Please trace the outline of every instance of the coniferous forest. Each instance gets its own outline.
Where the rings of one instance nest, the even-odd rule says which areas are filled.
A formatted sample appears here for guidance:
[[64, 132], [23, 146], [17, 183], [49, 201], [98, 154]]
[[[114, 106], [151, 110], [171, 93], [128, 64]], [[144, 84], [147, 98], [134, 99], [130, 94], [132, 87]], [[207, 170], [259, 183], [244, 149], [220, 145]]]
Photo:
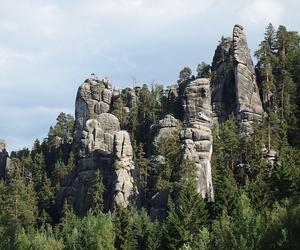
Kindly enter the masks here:
[[[121, 128], [129, 133], [133, 151], [133, 161], [138, 171], [140, 205], [116, 206], [112, 208], [107, 205], [107, 175], [97, 170], [88, 191], [81, 191], [80, 196], [88, 197], [89, 207], [85, 209], [86, 204], [71, 202], [65, 196], [62, 202], [60, 196], [62, 187], [67, 185], [68, 176], [75, 176], [75, 166], [80, 165], [80, 158], [73, 143], [76, 126], [75, 118], [71, 114], [60, 113], [43, 141], [36, 140], [31, 148], [25, 148], [10, 154], [7, 172], [0, 182], [0, 249], [65, 249], [69, 250], [82, 249], [186, 249], [300, 249], [300, 35], [284, 26], [274, 28], [271, 23], [266, 27], [264, 37], [254, 54], [255, 58], [255, 76], [264, 113], [261, 119], [252, 120], [252, 132], [246, 135], [240, 132], [240, 125], [237, 117], [231, 107], [232, 94], [229, 85], [224, 89], [222, 113], [225, 117], [212, 124], [212, 143], [211, 170], [214, 198], [202, 196], [197, 190], [197, 171], [193, 160], [182, 157], [181, 151], [180, 132], [184, 126], [184, 113], [180, 100], [180, 91], [190, 82], [199, 78], [210, 78], [211, 89], [220, 77], [230, 83], [235, 76], [231, 66], [234, 62], [226, 48], [227, 41], [224, 37], [216, 51], [214, 64], [199, 63], [195, 75], [189, 67], [184, 67], [179, 74], [178, 83], [167, 89], [161, 85], [144, 85], [139, 88], [138, 100], [128, 109], [124, 98], [117, 98], [111, 103], [110, 113], [117, 117]], [[157, 155], [163, 156], [164, 163], [157, 172], [150, 163], [151, 147], [151, 128], [167, 115], [171, 115], [179, 121], [166, 140], [157, 140], [155, 151]], [[152, 196], [161, 190], [167, 190], [168, 196], [165, 216], [151, 216]], [[225, 61], [226, 65], [221, 74], [216, 65]], [[170, 95], [172, 88], [179, 88], [179, 95]], [[117, 172], [121, 167], [117, 164], [113, 164]], [[155, 171], [155, 182], [152, 178]]]

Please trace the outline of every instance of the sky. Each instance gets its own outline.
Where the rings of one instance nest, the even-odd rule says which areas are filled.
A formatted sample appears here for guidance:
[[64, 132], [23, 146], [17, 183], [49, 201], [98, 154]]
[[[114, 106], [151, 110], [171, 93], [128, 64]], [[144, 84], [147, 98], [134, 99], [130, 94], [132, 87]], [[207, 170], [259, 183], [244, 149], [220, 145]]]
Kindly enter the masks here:
[[79, 85], [94, 72], [99, 78], [107, 77], [113, 86], [120, 87], [132, 86], [134, 81], [139, 84], [156, 82], [168, 86], [177, 80], [179, 70], [188, 65], [195, 73], [196, 65], [202, 61], [211, 63], [215, 49], [222, 35], [231, 37], [233, 25], [238, 23], [244, 26], [250, 49], [253, 54], [263, 37], [265, 27], [271, 21], [276, 28], [280, 23], [290, 30], [300, 31], [300, 0], [99, 0], [0, 0], [0, 138], [6, 140], [8, 152], [26, 147], [30, 148], [36, 138], [41, 140], [46, 137], [50, 126], [54, 124], [59, 113], [64, 112], [74, 115], [76, 93]]

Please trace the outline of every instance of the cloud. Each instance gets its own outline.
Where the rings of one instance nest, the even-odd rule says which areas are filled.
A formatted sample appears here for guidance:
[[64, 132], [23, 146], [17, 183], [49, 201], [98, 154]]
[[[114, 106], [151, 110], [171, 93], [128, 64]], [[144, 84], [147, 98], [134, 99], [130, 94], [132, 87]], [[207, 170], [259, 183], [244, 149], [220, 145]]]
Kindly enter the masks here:
[[69, 109], [62, 107], [48, 107], [40, 106], [26, 107], [26, 108], [18, 106], [14, 107], [10, 106], [1, 106], [0, 113], [1, 121], [5, 121], [5, 127], [4, 124], [0, 125], [0, 138], [5, 140], [7, 144], [9, 150], [14, 150], [25, 147], [31, 147], [35, 139], [37, 138], [41, 140], [47, 136], [48, 130], [50, 126], [48, 121], [51, 120], [53, 125], [57, 116], [60, 112], [72, 113], [73, 111]]
[[241, 20], [245, 23], [249, 23], [255, 26], [259, 26], [268, 24], [270, 22], [274, 24], [275, 25], [279, 25], [282, 20], [284, 17], [285, 7], [286, 1], [276, 0], [255, 0], [251, 1], [247, 0], [241, 12]]
[[133, 76], [140, 83], [149, 83], [154, 80], [167, 85], [176, 82], [179, 70], [185, 66], [195, 67], [201, 61], [211, 62], [217, 42], [222, 35], [231, 35], [233, 24], [238, 23], [244, 25], [251, 48], [255, 49], [263, 34], [265, 25], [270, 21], [277, 25], [280, 21], [295, 28], [299, 28], [298, 15], [299, 1], [295, 0], [282, 1], [278, 0], [235, 0], [231, 1], [219, 0], [90, 0], [83, 1], [65, 0], [30, 0], [26, 1], [10, 0], [0, 2], [0, 138], [4, 137], [11, 149], [15, 149], [45, 135], [50, 125], [55, 123], [55, 119], [61, 110], [74, 113], [74, 105], [77, 88], [93, 71], [101, 77], [107, 76], [113, 84], [123, 87], [132, 83]]

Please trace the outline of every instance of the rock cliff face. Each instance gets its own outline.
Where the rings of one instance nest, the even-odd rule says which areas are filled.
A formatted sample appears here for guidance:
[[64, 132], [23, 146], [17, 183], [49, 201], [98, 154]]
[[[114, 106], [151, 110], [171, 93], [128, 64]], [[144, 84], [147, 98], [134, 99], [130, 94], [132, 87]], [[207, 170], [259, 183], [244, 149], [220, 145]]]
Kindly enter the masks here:
[[0, 140], [0, 179], [4, 180], [6, 179], [7, 167], [9, 161], [8, 154], [6, 150], [6, 145], [4, 141], [2, 140]]
[[255, 119], [260, 120], [263, 114], [262, 103], [260, 99], [259, 92], [256, 82], [256, 78], [254, 68], [243, 27], [239, 25], [235, 25], [233, 31], [233, 38], [222, 38], [220, 43], [216, 49], [212, 65], [213, 74], [212, 85], [212, 108], [217, 121], [222, 122], [226, 120], [230, 114], [234, 114], [237, 118], [240, 128], [241, 133], [247, 135], [252, 132], [252, 124]]
[[214, 73], [212, 77], [212, 94], [211, 98], [213, 114], [214, 114], [214, 119], [217, 122], [222, 122], [226, 121], [231, 113], [235, 111], [236, 104], [235, 97], [235, 89], [234, 70], [233, 66], [232, 43], [232, 38], [222, 38], [220, 43], [217, 47], [213, 59], [212, 66], [212, 70]]
[[247, 43], [245, 34], [243, 30], [243, 27], [239, 25], [235, 25], [233, 31], [233, 49], [235, 64], [234, 73], [235, 71], [236, 104], [237, 103], [236, 109], [237, 115], [237, 119], [240, 123], [240, 129], [242, 133], [247, 134], [252, 132], [251, 124], [255, 118], [256, 119], [260, 120], [263, 114], [262, 103], [260, 99], [259, 92], [256, 82], [256, 78], [253, 63], [251, 58], [249, 49]]
[[139, 192], [138, 188], [139, 176], [139, 171], [135, 167], [133, 160], [133, 150], [131, 144], [130, 137], [127, 131], [120, 131], [115, 134], [114, 142], [114, 146], [115, 160], [114, 167], [116, 175], [113, 196], [114, 203], [114, 207], [127, 207], [130, 205], [138, 205], [139, 201]]
[[136, 178], [137, 174], [132, 159], [132, 148], [129, 134], [125, 131], [120, 131], [120, 125], [118, 120], [114, 115], [109, 113], [113, 92], [109, 85], [104, 80], [91, 79], [87, 79], [79, 88], [76, 99], [75, 110], [75, 118], [74, 149], [77, 159], [77, 163], [71, 174], [64, 179], [59, 200], [62, 202], [65, 198], [72, 204], [76, 213], [83, 216], [90, 207], [90, 193], [92, 192], [93, 182], [97, 169], [101, 172], [105, 186], [104, 201], [104, 210], [112, 209], [116, 206], [127, 207], [132, 201], [132, 197], [137, 197], [138, 193], [137, 182]]
[[186, 86], [182, 98], [184, 110], [184, 122], [186, 127], [181, 134], [183, 155], [196, 163], [197, 187], [198, 192], [201, 193], [202, 197], [206, 197], [211, 200], [214, 200], [211, 171], [211, 166], [210, 162], [212, 153], [212, 138], [211, 131], [212, 117], [211, 102], [210, 83], [209, 79], [201, 78], [190, 82]]

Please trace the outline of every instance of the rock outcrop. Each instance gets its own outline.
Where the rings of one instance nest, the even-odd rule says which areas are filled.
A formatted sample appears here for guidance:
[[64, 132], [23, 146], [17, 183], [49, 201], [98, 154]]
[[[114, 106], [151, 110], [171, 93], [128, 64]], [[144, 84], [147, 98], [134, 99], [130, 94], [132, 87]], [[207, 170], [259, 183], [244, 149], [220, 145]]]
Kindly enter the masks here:
[[[212, 140], [212, 122], [220, 123], [226, 121], [231, 114], [236, 116], [242, 134], [247, 136], [252, 133], [252, 124], [255, 119], [260, 120], [263, 114], [263, 110], [257, 85], [254, 68], [243, 29], [240, 25], [234, 25], [232, 38], [222, 38], [215, 52], [211, 69], [212, 73], [211, 79], [190, 77], [169, 88], [164, 93], [163, 113], [172, 113], [175, 117], [168, 115], [150, 127], [149, 143], [147, 146], [150, 163], [148, 167], [147, 195], [151, 218], [165, 219], [168, 196], [168, 189], [158, 190], [157, 185], [158, 176], [164, 168], [166, 160], [158, 151], [159, 144], [177, 133], [179, 120], [183, 122], [183, 128], [180, 133], [181, 149], [182, 156], [195, 162], [196, 167], [197, 189], [200, 194], [213, 202], [214, 198], [211, 170]], [[75, 123], [75, 130], [73, 145], [77, 163], [71, 174], [65, 178], [61, 192], [61, 200], [66, 198], [73, 204], [75, 211], [82, 216], [90, 206], [89, 194], [92, 190], [92, 182], [98, 169], [102, 174], [105, 187], [104, 202], [104, 209], [107, 211], [118, 206], [126, 207], [138, 203], [140, 191], [138, 182], [139, 173], [134, 164], [132, 146], [128, 132], [120, 129], [120, 122], [111, 112], [113, 106], [121, 105], [128, 114], [133, 107], [139, 104], [140, 87], [126, 88], [122, 90], [112, 90], [107, 81], [89, 78], [79, 88], [76, 100]], [[242, 162], [239, 167], [246, 169]], [[126, 124], [122, 122], [122, 128], [126, 128]], [[273, 161], [274, 153], [269, 158]]]
[[0, 141], [0, 180], [5, 180], [6, 178], [8, 162], [9, 162], [8, 153], [6, 150], [6, 145], [5, 141], [1, 140]]
[[234, 70], [235, 74], [236, 104], [237, 119], [240, 125], [240, 131], [246, 135], [252, 133], [252, 127], [251, 125], [254, 119], [261, 120], [263, 113], [262, 103], [259, 95], [259, 91], [256, 82], [256, 78], [253, 63], [251, 58], [249, 49], [247, 43], [245, 34], [243, 30], [243, 27], [239, 25], [235, 25], [233, 31], [233, 53], [235, 62], [235, 66]]
[[209, 79], [203, 78], [188, 82], [182, 96], [184, 111], [184, 121], [186, 128], [181, 133], [182, 145], [182, 149], [185, 157], [195, 162], [196, 166], [197, 189], [199, 193], [201, 193], [202, 197], [206, 197], [211, 200], [214, 200], [214, 195], [212, 183], [211, 166], [210, 162], [212, 153], [212, 138], [211, 131], [212, 117], [211, 102], [210, 83]]
[[110, 113], [110, 106], [112, 98], [112, 90], [106, 81], [94, 79], [87, 79], [79, 88], [76, 99], [75, 110], [75, 128], [73, 145], [77, 163], [75, 167], [69, 175], [63, 181], [59, 199], [61, 203], [66, 199], [69, 201], [78, 215], [84, 215], [91, 205], [90, 194], [92, 193], [96, 170], [101, 172], [105, 188], [104, 199], [104, 210], [107, 211], [114, 208], [116, 205], [125, 207], [131, 204], [133, 197], [138, 197], [138, 190], [135, 185], [137, 181], [137, 175], [132, 159], [133, 153], [129, 134], [125, 131], [120, 131], [120, 124], [118, 119], [114, 115]]
[[220, 43], [216, 49], [212, 65], [213, 76], [212, 81], [212, 108], [217, 122], [225, 122], [230, 114], [234, 114], [236, 117], [239, 124], [241, 133], [245, 135], [248, 135], [252, 133], [252, 124], [254, 120], [261, 120], [263, 113], [263, 108], [256, 82], [256, 78], [254, 68], [243, 27], [239, 25], [235, 25], [233, 31], [233, 38], [222, 38]]
[[[112, 115], [107, 114], [103, 116], [103, 113], [109, 112], [112, 95], [112, 90], [108, 84], [108, 83], [102, 80], [94, 79], [87, 79], [79, 88], [76, 99], [75, 108], [75, 131], [74, 138], [75, 152], [78, 157], [81, 158], [89, 155], [91, 149], [92, 143], [94, 140], [90, 141], [92, 135], [96, 140], [96, 136], [101, 136], [96, 132], [100, 126], [104, 125], [104, 129], [112, 131], [115, 130], [119, 130], [119, 124], [116, 118]], [[110, 145], [109, 153], [111, 153], [112, 147], [112, 142]], [[96, 148], [100, 146], [101, 147], [98, 143], [97, 145], [94, 145]], [[90, 132], [95, 133], [90, 135]], [[110, 136], [111, 141], [113, 136]], [[107, 137], [106, 140], [110, 140]]]
[[139, 172], [136, 168], [133, 161], [133, 151], [129, 135], [127, 131], [120, 131], [115, 134], [114, 141], [114, 147], [115, 159], [114, 166], [116, 175], [113, 198], [114, 202], [114, 207], [127, 207], [130, 205], [139, 205], [139, 189], [138, 185], [139, 181]]
[[236, 107], [235, 94], [235, 88], [234, 69], [233, 65], [232, 44], [232, 38], [222, 38], [220, 42], [216, 49], [213, 59], [212, 66], [212, 70], [214, 73], [212, 77], [211, 101], [212, 105], [213, 116], [214, 121], [220, 123], [226, 121], [231, 113], [235, 112]]
[[156, 124], [152, 125], [150, 129], [150, 139], [151, 143], [149, 152], [150, 158], [150, 162], [148, 170], [148, 184], [149, 196], [151, 197], [150, 212], [150, 218], [155, 219], [162, 220], [166, 218], [167, 213], [168, 191], [167, 189], [157, 191], [156, 188], [159, 174], [163, 171], [165, 164], [165, 157], [159, 154], [159, 147], [160, 143], [163, 143], [173, 136], [176, 136], [176, 132], [178, 129], [179, 121], [171, 115], [167, 115]]

